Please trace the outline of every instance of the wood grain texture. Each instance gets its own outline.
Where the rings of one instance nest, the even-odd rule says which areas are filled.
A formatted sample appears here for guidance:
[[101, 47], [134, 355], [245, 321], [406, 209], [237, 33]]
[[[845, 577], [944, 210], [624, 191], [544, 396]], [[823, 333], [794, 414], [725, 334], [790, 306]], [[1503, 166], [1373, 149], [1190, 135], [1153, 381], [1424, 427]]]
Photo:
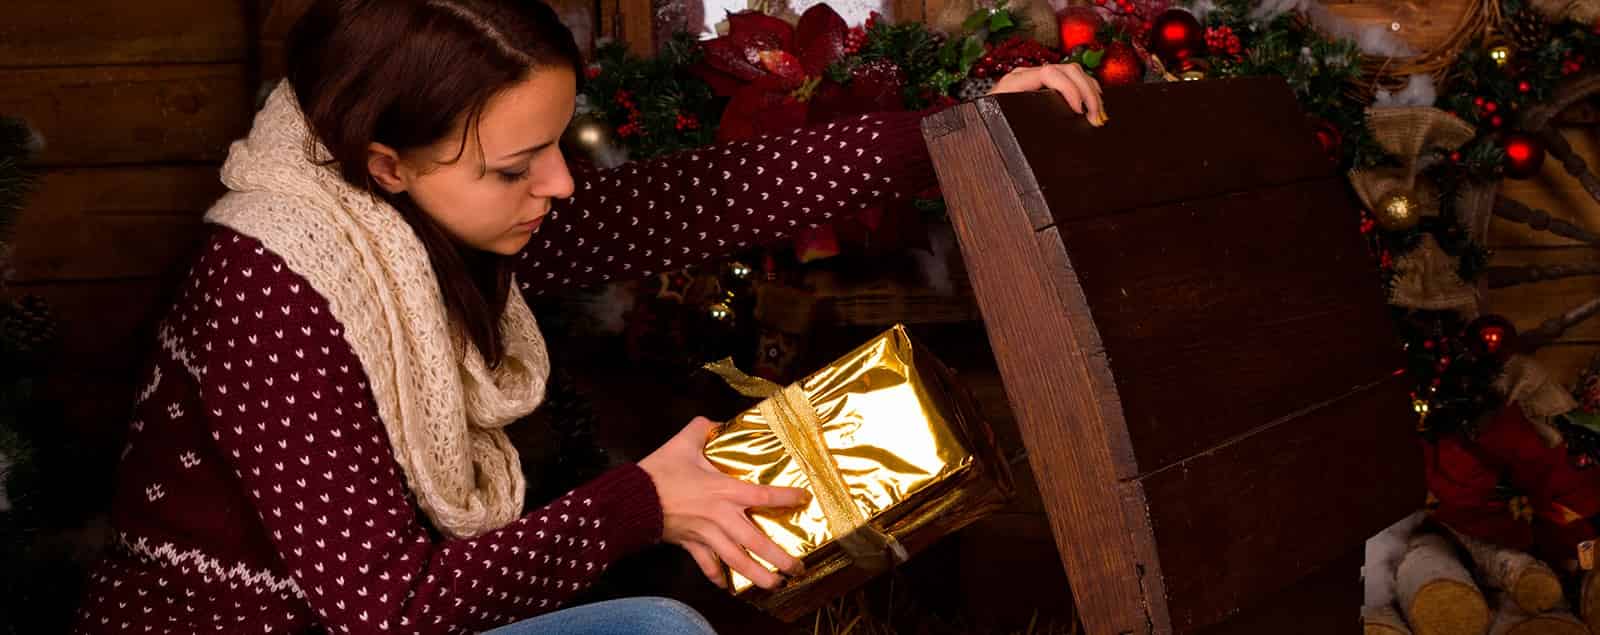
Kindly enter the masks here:
[[[1038, 266], [1033, 227], [1021, 213], [1022, 199], [978, 109], [982, 102], [960, 105], [931, 118], [925, 132], [950, 207], [969, 274], [984, 314], [989, 339], [998, 351], [1031, 347], [1042, 355], [1030, 357], [1004, 356], [996, 360], [1007, 379], [1006, 390], [1032, 457], [1030, 462], [1050, 512], [1052, 533], [1070, 578], [1081, 581], [1072, 590], [1087, 630], [1096, 633], [1146, 632], [1152, 616], [1147, 615], [1131, 538], [1119, 501], [1087, 486], [1114, 483], [1114, 466], [1105, 439], [1105, 422], [1100, 419], [1094, 383], [1077, 343], [1072, 337], [1039, 337], [1046, 333], [1069, 333], [1072, 311], [1057, 298], [1050, 274]], [[1043, 357], [1059, 363], [1040, 364]]]
[[[1528, 179], [1505, 179], [1501, 185], [1500, 194], [1535, 209], [1543, 210], [1555, 218], [1564, 219], [1592, 232], [1600, 233], [1600, 204], [1587, 194], [1579, 182], [1563, 170], [1557, 161], [1547, 160], [1538, 175]], [[1497, 249], [1516, 247], [1559, 246], [1576, 245], [1576, 241], [1495, 217], [1491, 222], [1488, 238], [1489, 247]], [[1600, 163], [1600, 132], [1591, 127], [1566, 127], [1561, 129], [1562, 134], [1579, 154], [1588, 158], [1590, 163]]]
[[648, 57], [653, 55], [659, 43], [655, 42], [652, 0], [599, 0], [600, 36], [609, 38], [625, 43], [631, 51], [637, 55]]
[[144, 278], [110, 281], [29, 283], [11, 285], [10, 293], [14, 295], [36, 294], [46, 300], [59, 319], [58, 329], [63, 347], [55, 358], [62, 370], [73, 372], [118, 374], [130, 371], [145, 361], [155, 342], [155, 324], [160, 312], [171, 306], [171, 295], [177, 283], [175, 278]]
[[14, 263], [19, 281], [84, 280], [158, 276], [169, 273], [186, 256], [201, 231], [201, 216], [224, 190], [214, 166], [148, 166], [54, 170], [45, 174], [40, 191], [23, 210], [16, 226]]
[[[1149, 500], [1151, 521], [1170, 598], [1174, 629], [1181, 632], [1217, 622], [1238, 610], [1253, 608], [1275, 591], [1292, 584], [1394, 522], [1396, 510], [1417, 508], [1425, 498], [1413, 424], [1404, 410], [1409, 401], [1405, 378], [1396, 377], [1303, 415], [1287, 419], [1263, 431], [1139, 479]], [[1344, 606], [1354, 623], [1359, 604]]]
[[[1254, 78], [1107, 87], [1104, 96], [1109, 124], [1095, 129], [1054, 93], [1010, 94], [998, 100], [1008, 120], [1017, 122], [1016, 137], [1025, 157], [1049, 157], [1028, 166], [1035, 176], [1052, 218], [1035, 220], [1037, 228], [1086, 216], [1203, 198], [1251, 188], [1286, 184], [1334, 175], [1334, 164], [1322, 159], [1311, 130], [1289, 87], [1277, 78]], [[1220, 109], [1191, 109], [1186, 117], [1171, 117], [1171, 108], [1177, 103], [1231, 103], [1237, 107]], [[1110, 161], [1103, 149], [1124, 148], [1138, 157]], [[1272, 143], [1240, 143], [1241, 131], [1250, 130], [1250, 138]]]
[[[1405, 366], [1378, 284], [1376, 267], [1360, 243], [1345, 185], [1334, 178], [1296, 185], [1273, 187], [1068, 223], [1060, 228], [1104, 345], [1121, 399], [1133, 456], [1118, 475], [1123, 478], [1158, 469], [1314, 403], [1318, 404]], [[1299, 352], [1292, 365], [1287, 363], [1285, 348]]]
[[[1416, 507], [1422, 494], [1398, 348], [1371, 262], [1354, 228], [1353, 202], [1314, 144], [1290, 131], [1303, 126], [1303, 116], [1280, 84], [1256, 83], [1190, 94], [1193, 110], [1215, 114], [1231, 135], [1266, 140], [1217, 153], [1210, 132], [1143, 125], [1174, 98], [1167, 86], [1134, 87], [1117, 93], [1129, 130], [1089, 129], [1048, 94], [985, 98], [930, 118], [924, 127], [1009, 402], [1087, 632], [1191, 632], [1234, 616], [1359, 545], [1370, 535]], [[1114, 172], [1070, 168], [1076, 157], [1158, 146], [1167, 157]]]
[[253, 90], [244, 64], [208, 64], [196, 65], [140, 66], [16, 70], [0, 74], [0, 111], [22, 117], [45, 137], [46, 147], [37, 160], [43, 166], [81, 166], [152, 162], [219, 161], [225, 157], [228, 144], [247, 132], [253, 110]]
[[1256, 607], [1202, 631], [1200, 635], [1280, 635], [1291, 633], [1298, 635], [1347, 635], [1359, 627], [1359, 615], [1355, 607], [1359, 607], [1362, 600], [1360, 569], [1364, 561], [1363, 549], [1358, 547], [1319, 569], [1301, 581], [1266, 598]]
[[246, 0], [144, 0], [133, 2], [114, 0], [80, 0], [69, 3], [52, 0], [9, 0], [4, 7], [4, 19], [0, 21], [0, 68], [157, 63], [245, 62], [251, 42], [249, 4]]
[[1456, 29], [1472, 0], [1431, 0], [1427, 2], [1384, 2], [1380, 0], [1363, 0], [1355, 2], [1330, 2], [1325, 5], [1334, 15], [1354, 23], [1358, 27], [1371, 25], [1386, 26], [1398, 24], [1400, 28], [1389, 31], [1409, 45], [1418, 53], [1431, 51], [1441, 46]]

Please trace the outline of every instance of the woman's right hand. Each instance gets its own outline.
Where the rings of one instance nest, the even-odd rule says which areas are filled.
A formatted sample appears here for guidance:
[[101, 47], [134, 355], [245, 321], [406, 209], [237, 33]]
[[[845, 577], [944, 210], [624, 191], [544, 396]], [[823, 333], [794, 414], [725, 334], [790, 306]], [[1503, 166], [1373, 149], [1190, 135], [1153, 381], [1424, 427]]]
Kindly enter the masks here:
[[703, 417], [696, 417], [684, 429], [637, 464], [653, 479], [663, 511], [663, 539], [688, 551], [708, 578], [720, 587], [728, 588], [720, 563], [724, 563], [762, 588], [775, 589], [784, 579], [749, 556], [752, 552], [790, 575], [801, 573], [801, 563], [782, 549], [754, 525], [746, 511], [752, 508], [793, 508], [809, 503], [810, 494], [805, 489], [756, 485], [722, 474], [704, 456], [704, 445], [717, 424]]

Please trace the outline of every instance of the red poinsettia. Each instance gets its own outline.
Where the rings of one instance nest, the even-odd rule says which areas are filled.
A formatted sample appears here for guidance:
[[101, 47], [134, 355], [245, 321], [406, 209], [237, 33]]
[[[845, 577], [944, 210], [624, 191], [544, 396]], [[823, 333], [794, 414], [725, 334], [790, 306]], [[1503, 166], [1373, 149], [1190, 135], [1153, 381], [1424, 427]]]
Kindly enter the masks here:
[[[1510, 548], [1529, 551], [1548, 560], [1561, 561], [1575, 557], [1577, 543], [1595, 537], [1595, 526], [1590, 520], [1600, 515], [1600, 473], [1575, 467], [1569, 459], [1565, 444], [1550, 446], [1523, 414], [1519, 405], [1512, 402], [1482, 424], [1472, 440], [1448, 437], [1425, 447], [1427, 483], [1436, 503], [1434, 517], [1462, 533]], [[1521, 496], [1501, 501], [1500, 489], [1508, 482]]]
[[819, 4], [807, 10], [794, 27], [780, 19], [752, 11], [729, 14], [728, 35], [704, 42], [704, 60], [695, 70], [719, 96], [731, 97], [719, 125], [718, 140], [733, 140], [802, 127], [813, 121], [809, 111], [812, 99], [824, 81], [824, 70], [845, 56], [850, 30], [842, 18], [827, 4]]
[[[730, 14], [728, 34], [704, 43], [704, 59], [694, 70], [720, 96], [731, 97], [718, 126], [718, 141], [739, 140], [828, 122], [859, 114], [904, 110], [905, 72], [889, 60], [877, 60], [852, 67], [849, 80], [842, 84], [826, 77], [826, 70], [862, 45], [866, 29], [852, 30], [830, 6], [821, 3], [808, 9], [793, 27], [783, 20], [751, 11]], [[799, 232], [795, 238], [796, 253], [802, 262], [838, 255], [842, 242], [865, 243], [869, 234], [879, 234], [888, 216], [899, 217], [899, 210], [868, 209], [857, 218]], [[882, 19], [875, 14], [868, 25]]]

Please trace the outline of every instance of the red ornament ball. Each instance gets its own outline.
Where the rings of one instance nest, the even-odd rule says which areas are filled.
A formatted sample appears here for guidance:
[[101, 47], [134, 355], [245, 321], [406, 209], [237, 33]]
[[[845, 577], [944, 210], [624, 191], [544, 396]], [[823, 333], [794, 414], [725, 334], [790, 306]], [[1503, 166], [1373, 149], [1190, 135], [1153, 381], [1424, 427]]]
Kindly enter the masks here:
[[1478, 355], [1500, 358], [1508, 357], [1517, 333], [1513, 324], [1505, 318], [1498, 315], [1489, 314], [1479, 317], [1467, 326], [1467, 342], [1472, 351]]
[[1139, 81], [1144, 71], [1142, 60], [1132, 46], [1122, 42], [1113, 42], [1106, 47], [1100, 66], [1096, 70], [1100, 82], [1108, 86], [1133, 84]]
[[1173, 8], [1167, 10], [1155, 18], [1151, 25], [1150, 34], [1151, 40], [1150, 49], [1166, 63], [1170, 64], [1178, 60], [1205, 55], [1204, 29], [1196, 17], [1191, 13], [1183, 9]]
[[1093, 8], [1085, 6], [1074, 6], [1066, 9], [1058, 17], [1058, 24], [1062, 50], [1069, 52], [1076, 47], [1089, 45], [1095, 41], [1097, 32], [1102, 24], [1101, 16]]
[[1539, 173], [1546, 155], [1544, 144], [1538, 137], [1522, 132], [1512, 132], [1503, 136], [1501, 143], [1505, 156], [1505, 171], [1508, 176], [1519, 179], [1529, 178]]
[[1330, 161], [1337, 162], [1341, 154], [1342, 136], [1338, 128], [1330, 122], [1319, 117], [1307, 116], [1313, 128], [1316, 139]]

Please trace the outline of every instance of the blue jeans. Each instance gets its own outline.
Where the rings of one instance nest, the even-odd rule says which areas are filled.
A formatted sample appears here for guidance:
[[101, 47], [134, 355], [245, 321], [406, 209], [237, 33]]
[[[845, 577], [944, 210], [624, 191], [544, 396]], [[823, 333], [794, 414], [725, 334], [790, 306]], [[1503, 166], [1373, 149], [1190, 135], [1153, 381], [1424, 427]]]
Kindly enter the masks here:
[[556, 611], [489, 631], [486, 635], [717, 635], [710, 624], [695, 610], [678, 601], [659, 597], [634, 597], [576, 606]]

